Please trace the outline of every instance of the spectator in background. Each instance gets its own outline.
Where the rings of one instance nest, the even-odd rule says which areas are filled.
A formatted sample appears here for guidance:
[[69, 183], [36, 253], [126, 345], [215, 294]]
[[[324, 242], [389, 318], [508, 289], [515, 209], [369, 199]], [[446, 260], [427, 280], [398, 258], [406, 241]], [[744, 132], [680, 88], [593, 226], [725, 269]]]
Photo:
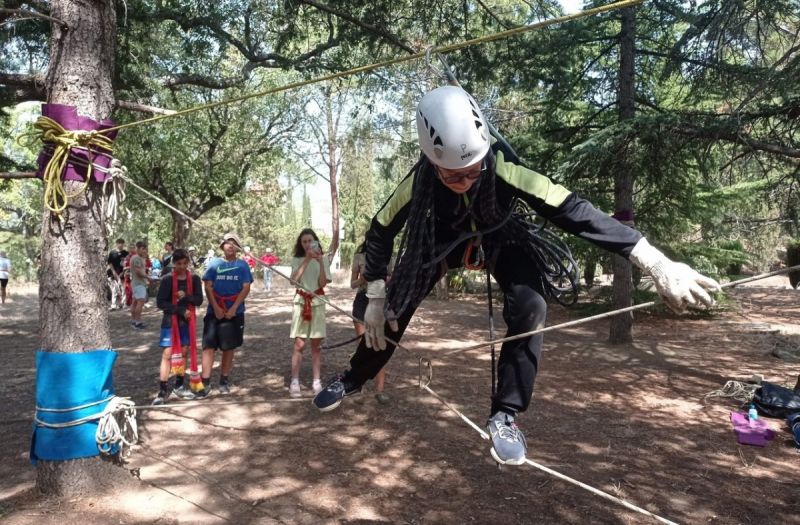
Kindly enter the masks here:
[[161, 260], [158, 258], [149, 258], [150, 264], [150, 268], [149, 275], [153, 281], [159, 280], [162, 277], [163, 271]]
[[301, 396], [299, 377], [303, 356], [303, 350], [306, 338], [310, 339], [311, 345], [313, 381], [312, 386], [315, 395], [323, 389], [320, 381], [321, 361], [321, 344], [326, 335], [325, 304], [321, 299], [310, 294], [305, 290], [311, 290], [317, 295], [324, 295], [324, 287], [332, 281], [328, 257], [324, 254], [318, 238], [312, 229], [303, 229], [298, 237], [294, 249], [291, 278], [306, 289], [297, 288], [293, 301], [293, 311], [290, 335], [294, 340], [291, 367], [290, 397], [297, 397]]
[[123, 284], [125, 296], [125, 304], [128, 306], [132, 306], [133, 300], [130, 270], [130, 260], [137, 252], [136, 244], [134, 241], [127, 250], [128, 254], [125, 258], [123, 264]]
[[[209, 249], [204, 257], [199, 260], [202, 264], [205, 272], [209, 269], [212, 262], [216, 257], [213, 249]], [[241, 246], [237, 249], [241, 250]]]
[[244, 246], [244, 253], [242, 259], [247, 263], [250, 268], [252, 274], [254, 272], [257, 264], [256, 260], [251, 253], [251, 250], [249, 246]]
[[271, 266], [279, 264], [280, 260], [273, 252], [272, 248], [267, 247], [264, 254], [260, 257], [260, 261], [265, 265], [263, 272], [264, 290], [268, 293], [270, 293], [273, 273]]
[[11, 262], [5, 251], [0, 251], [0, 304], [6, 304], [7, 285], [10, 278], [11, 270], [12, 267]]
[[135, 329], [144, 329], [145, 325], [141, 319], [142, 310], [148, 296], [148, 287], [151, 282], [147, 272], [148, 247], [146, 242], [139, 240], [136, 244], [136, 254], [131, 257], [130, 262], [130, 270], [132, 293], [133, 300], [131, 310], [131, 326]]
[[174, 242], [169, 241], [164, 244], [164, 252], [161, 257], [160, 260], [162, 270], [161, 271], [162, 276], [165, 276], [171, 272], [173, 267], [173, 262]]
[[107, 259], [107, 271], [111, 295], [111, 310], [122, 309], [125, 296], [124, 287], [124, 262], [130, 253], [125, 248], [125, 243], [124, 239], [120, 238], [116, 240], [114, 249], [109, 252]]
[[196, 247], [190, 246], [188, 250], [190, 261], [190, 268], [196, 269], [200, 268], [202, 264], [202, 260], [198, 260]]

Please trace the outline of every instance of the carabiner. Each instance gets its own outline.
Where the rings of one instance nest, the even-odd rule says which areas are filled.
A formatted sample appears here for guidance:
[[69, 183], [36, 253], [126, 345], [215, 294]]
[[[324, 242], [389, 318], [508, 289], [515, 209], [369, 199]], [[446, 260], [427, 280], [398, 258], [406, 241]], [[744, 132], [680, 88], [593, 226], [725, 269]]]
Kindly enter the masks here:
[[[485, 263], [485, 254], [479, 240], [477, 243], [469, 243], [464, 255], [464, 267], [469, 270], [483, 270]], [[473, 260], [473, 250], [477, 245], [477, 251]]]

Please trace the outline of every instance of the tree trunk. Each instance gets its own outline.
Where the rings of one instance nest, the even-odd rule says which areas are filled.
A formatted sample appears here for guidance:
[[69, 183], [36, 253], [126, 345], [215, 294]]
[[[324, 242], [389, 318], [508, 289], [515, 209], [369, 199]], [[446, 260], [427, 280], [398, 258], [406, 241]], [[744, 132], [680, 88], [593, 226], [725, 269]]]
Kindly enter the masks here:
[[339, 209], [337, 179], [338, 163], [338, 127], [333, 118], [332, 103], [330, 91], [328, 91], [328, 103], [326, 106], [326, 117], [328, 132], [328, 146], [329, 160], [328, 164], [331, 201], [331, 216], [332, 238], [328, 256], [332, 259], [336, 252], [340, 243], [339, 228]]
[[[106, 243], [101, 220], [101, 184], [91, 183], [85, 192], [71, 199], [64, 213], [63, 223], [45, 210], [42, 223], [42, 268], [40, 286], [40, 350], [47, 352], [76, 353], [111, 347], [107, 308], [104, 295]], [[46, 84], [48, 102], [76, 106], [79, 114], [98, 120], [108, 118], [114, 105], [112, 78], [116, 32], [114, 3], [107, 0], [82, 1], [72, 0], [54, 0], [51, 4], [51, 15], [67, 23], [68, 30], [57, 24], [52, 26], [50, 60]], [[120, 470], [98, 457], [67, 461], [39, 461], [37, 467], [37, 487], [43, 494], [69, 497], [99, 489], [105, 489], [112, 480], [120, 475]], [[67, 193], [75, 193], [83, 184], [79, 182], [65, 182]]]
[[[635, 113], [634, 95], [635, 91], [635, 7], [621, 9], [620, 54], [619, 91], [618, 95], [619, 117], [621, 121], [632, 119]], [[626, 258], [614, 254], [613, 261], [613, 301], [614, 309], [625, 308], [632, 305], [632, 281], [631, 264]], [[633, 211], [633, 176], [630, 166], [626, 165], [623, 154], [621, 163], [616, 171], [614, 183], [615, 207], [617, 211], [626, 210]], [[632, 342], [633, 313], [628, 313], [611, 317], [609, 341], [613, 344]]]
[[171, 211], [172, 221], [172, 241], [176, 248], [187, 248], [186, 243], [192, 228], [192, 223], [184, 216], [173, 211]]

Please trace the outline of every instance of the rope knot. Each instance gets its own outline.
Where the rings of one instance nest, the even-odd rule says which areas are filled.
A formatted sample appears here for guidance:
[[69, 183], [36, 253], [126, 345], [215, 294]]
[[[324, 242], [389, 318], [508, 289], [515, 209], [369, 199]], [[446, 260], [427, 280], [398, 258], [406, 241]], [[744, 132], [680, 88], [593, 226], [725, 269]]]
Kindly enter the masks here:
[[[52, 151], [45, 151], [51, 155], [41, 175], [45, 184], [44, 203], [47, 208], [61, 220], [70, 198], [73, 198], [85, 192], [91, 179], [94, 166], [92, 159], [95, 154], [111, 154], [113, 150], [113, 143], [111, 139], [95, 130], [68, 130], [52, 118], [40, 116], [33, 125], [39, 131], [27, 135], [37, 136], [44, 145], [51, 145]], [[62, 179], [70, 159], [72, 148], [79, 148], [85, 150], [89, 155], [86, 176], [80, 189], [74, 193], [68, 193], [64, 187]]]

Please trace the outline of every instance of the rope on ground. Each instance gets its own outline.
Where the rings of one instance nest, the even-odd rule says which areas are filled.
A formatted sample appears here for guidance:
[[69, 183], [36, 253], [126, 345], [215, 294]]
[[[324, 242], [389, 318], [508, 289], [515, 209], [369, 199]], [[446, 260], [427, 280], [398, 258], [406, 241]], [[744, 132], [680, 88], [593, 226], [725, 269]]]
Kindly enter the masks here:
[[724, 398], [732, 398], [745, 404], [750, 402], [753, 399], [755, 392], [761, 385], [731, 380], [726, 382], [724, 386], [720, 389], [710, 392], [704, 396], [704, 399], [717, 397]]
[[[446, 352], [444, 355], [449, 356], [453, 354], [497, 344], [518, 340], [542, 333], [559, 330], [626, 313], [651, 307], [662, 301], [652, 301], [604, 313], [534, 330], [498, 339], [485, 341]], [[794, 271], [800, 271], [800, 265], [793, 266], [720, 285], [722, 289], [734, 287], [743, 284]]]
[[541, 21], [507, 30], [444, 46], [437, 47], [420, 52], [339, 72], [303, 80], [229, 99], [196, 106], [168, 114], [154, 116], [149, 118], [104, 129], [96, 133], [107, 133], [145, 124], [153, 123], [167, 118], [183, 116], [191, 113], [244, 101], [250, 99], [278, 93], [318, 83], [354, 75], [423, 58], [429, 56], [431, 52], [438, 53], [445, 53], [458, 50], [479, 44], [504, 39], [526, 32], [574, 20], [641, 4], [645, 0], [623, 0], [614, 3], [563, 16]]

